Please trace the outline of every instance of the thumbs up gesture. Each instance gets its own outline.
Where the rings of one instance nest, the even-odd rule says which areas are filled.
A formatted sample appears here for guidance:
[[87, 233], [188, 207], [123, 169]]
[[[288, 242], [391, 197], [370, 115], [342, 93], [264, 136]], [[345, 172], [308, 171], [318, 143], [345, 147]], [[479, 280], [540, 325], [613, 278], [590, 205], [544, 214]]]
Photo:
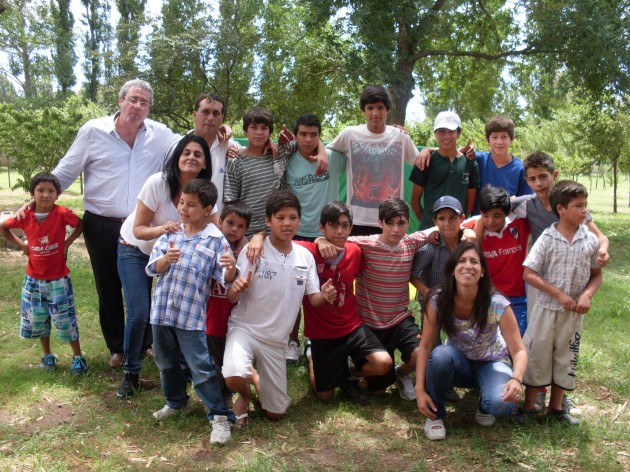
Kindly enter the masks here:
[[332, 279], [328, 279], [321, 287], [320, 290], [322, 294], [328, 303], [333, 304], [337, 296], [337, 292], [333, 283]]
[[179, 261], [180, 255], [180, 249], [175, 247], [174, 243], [173, 241], [169, 241], [169, 249], [168, 249], [166, 254], [166, 258], [169, 263], [176, 263]]
[[240, 277], [233, 283], [232, 288], [236, 293], [240, 294], [246, 291], [249, 287], [252, 280], [253, 275], [253, 271], [250, 269], [248, 272], [246, 277]]
[[236, 264], [236, 260], [229, 249], [229, 245], [225, 243], [224, 247], [224, 251], [221, 255], [219, 259], [219, 264], [227, 270], [231, 270], [235, 268]]

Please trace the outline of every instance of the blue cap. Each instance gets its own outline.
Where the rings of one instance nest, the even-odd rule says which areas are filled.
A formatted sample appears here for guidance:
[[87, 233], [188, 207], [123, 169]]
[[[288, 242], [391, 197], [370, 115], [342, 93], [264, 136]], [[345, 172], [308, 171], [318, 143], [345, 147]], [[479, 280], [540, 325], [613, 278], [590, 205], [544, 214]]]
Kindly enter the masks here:
[[451, 196], [443, 196], [436, 200], [433, 206], [433, 215], [440, 210], [445, 208], [449, 208], [456, 212], [459, 216], [463, 214], [462, 206], [459, 200]]

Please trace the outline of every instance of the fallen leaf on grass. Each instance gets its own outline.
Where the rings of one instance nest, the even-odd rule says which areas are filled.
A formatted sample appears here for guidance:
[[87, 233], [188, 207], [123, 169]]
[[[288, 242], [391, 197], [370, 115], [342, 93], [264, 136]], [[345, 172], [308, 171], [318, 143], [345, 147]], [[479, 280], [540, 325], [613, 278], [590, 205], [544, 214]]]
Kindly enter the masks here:
[[534, 470], [534, 467], [521, 463], [517, 463], [519, 466], [528, 470]]
[[630, 457], [630, 454], [627, 452], [623, 451], [619, 451], [618, 454], [619, 455], [621, 455], [625, 457]]
[[615, 414], [612, 419], [612, 422], [616, 421], [616, 420], [623, 412], [627, 406], [628, 405], [628, 401], [627, 401], [622, 405], [620, 406]]

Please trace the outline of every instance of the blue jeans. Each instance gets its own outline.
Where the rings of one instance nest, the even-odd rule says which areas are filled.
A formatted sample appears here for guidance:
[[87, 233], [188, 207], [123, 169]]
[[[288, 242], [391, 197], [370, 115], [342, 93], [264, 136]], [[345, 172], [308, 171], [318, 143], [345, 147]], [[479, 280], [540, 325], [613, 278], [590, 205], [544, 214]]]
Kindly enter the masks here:
[[510, 302], [510, 306], [513, 311], [518, 324], [519, 331], [522, 338], [526, 330], [528, 321], [527, 314], [527, 296], [511, 296], [507, 297]]
[[512, 375], [512, 370], [510, 366], [502, 362], [496, 361], [473, 361], [468, 359], [454, 346], [446, 344], [435, 347], [432, 352], [429, 359], [426, 372], [426, 390], [437, 408], [437, 417], [446, 418], [446, 411], [444, 405], [448, 390], [451, 386], [466, 388], [479, 388], [481, 397], [479, 407], [481, 413], [488, 413], [496, 417], [511, 415], [516, 404], [503, 401], [501, 393], [505, 385]]
[[168, 406], [173, 409], [181, 409], [185, 407], [189, 398], [186, 392], [186, 381], [180, 363], [180, 348], [192, 373], [194, 388], [198, 396], [209, 409], [208, 416], [209, 421], [212, 421], [215, 415], [226, 415], [231, 422], [236, 422], [235, 414], [226, 407], [222, 396], [214, 362], [209, 354], [207, 344], [206, 335], [203, 330], [185, 330], [168, 326], [152, 325], [154, 344], [154, 359], [160, 371], [160, 378], [163, 392]]
[[123, 347], [125, 358], [123, 369], [127, 373], [139, 374], [141, 367], [141, 359], [143, 350], [151, 346], [152, 342], [151, 326], [149, 322], [152, 278], [146, 275], [145, 269], [150, 257], [135, 247], [119, 243], [117, 260], [118, 270], [122, 284], [127, 312], [125, 322]]

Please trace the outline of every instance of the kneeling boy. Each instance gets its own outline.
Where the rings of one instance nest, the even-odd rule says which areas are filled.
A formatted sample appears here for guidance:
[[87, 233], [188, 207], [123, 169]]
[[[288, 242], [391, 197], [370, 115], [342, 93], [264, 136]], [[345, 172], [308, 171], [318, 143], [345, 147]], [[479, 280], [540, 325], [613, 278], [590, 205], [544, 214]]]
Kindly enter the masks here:
[[255, 265], [248, 261], [245, 250], [241, 251], [237, 264], [242, 276], [234, 282], [228, 293], [228, 300], [238, 303], [230, 316], [222, 371], [228, 388], [238, 393], [239, 397], [234, 403], [234, 411], [240, 420], [246, 417], [251, 394], [247, 379], [251, 374], [251, 366], [255, 360], [259, 373], [259, 399], [268, 419], [277, 420], [282, 418], [290, 403], [287, 387], [285, 349], [287, 338], [293, 327], [303, 296], [307, 295], [311, 305], [317, 308], [327, 301], [333, 303], [337, 295], [332, 281], [326, 281], [320, 289], [313, 257], [306, 249], [293, 243], [292, 239], [299, 227], [301, 207], [297, 197], [287, 189], [271, 193], [266, 203], [266, 225], [272, 229], [264, 244], [264, 254]]
[[362, 264], [361, 249], [355, 244], [346, 242], [352, 228], [352, 214], [346, 205], [339, 201], [333, 201], [323, 207], [320, 218], [320, 229], [326, 240], [338, 247], [343, 249], [335, 259], [325, 259], [319, 252], [315, 243], [305, 242], [298, 243], [308, 249], [314, 257], [320, 282], [332, 280], [337, 293], [337, 299], [331, 304], [325, 304], [318, 308], [314, 308], [308, 299], [304, 298], [305, 326], [305, 334], [311, 341], [311, 355], [309, 359], [310, 381], [317, 397], [323, 400], [332, 399], [335, 387], [340, 387], [345, 394], [356, 401], [364, 402], [366, 398], [359, 389], [357, 380], [350, 377], [347, 359], [351, 357], [358, 370], [352, 373], [352, 377], [367, 377], [387, 374], [393, 367], [391, 357], [370, 329], [361, 322], [357, 310], [357, 305], [352, 286], [361, 269]]

